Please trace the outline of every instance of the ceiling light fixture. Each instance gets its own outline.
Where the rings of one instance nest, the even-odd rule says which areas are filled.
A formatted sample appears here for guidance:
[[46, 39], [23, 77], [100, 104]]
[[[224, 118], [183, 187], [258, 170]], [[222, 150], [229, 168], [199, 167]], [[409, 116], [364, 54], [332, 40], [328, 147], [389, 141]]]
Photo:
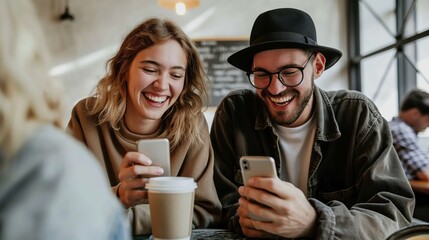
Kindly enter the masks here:
[[61, 21], [65, 21], [67, 20], [72, 21], [74, 20], [74, 16], [69, 12], [69, 5], [68, 0], [66, 0], [65, 3], [65, 9], [64, 13], [61, 14], [59, 18]]
[[178, 15], [185, 15], [187, 10], [193, 8], [200, 6], [199, 5], [199, 0], [158, 0], [159, 5], [165, 8], [170, 9], [174, 9]]

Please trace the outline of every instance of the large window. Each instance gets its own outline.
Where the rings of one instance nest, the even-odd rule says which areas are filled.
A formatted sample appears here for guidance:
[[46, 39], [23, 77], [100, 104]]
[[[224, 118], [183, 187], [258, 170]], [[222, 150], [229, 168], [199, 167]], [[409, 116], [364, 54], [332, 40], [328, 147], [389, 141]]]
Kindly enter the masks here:
[[348, 4], [349, 28], [349, 54], [351, 59], [350, 66], [350, 88], [364, 93], [374, 101], [385, 118], [389, 120], [398, 113], [399, 103], [409, 90], [416, 87], [425, 89], [429, 92], [429, 37], [429, 0], [349, 0]]
[[[429, 37], [424, 37], [426, 38], [419, 39], [416, 44], [417, 49], [417, 53], [416, 66], [418, 70], [417, 79], [417, 87], [425, 89], [429, 92]], [[417, 18], [416, 25], [417, 32], [427, 32], [429, 28], [429, 1], [425, 0], [421, 0], [417, 2], [416, 11]]]

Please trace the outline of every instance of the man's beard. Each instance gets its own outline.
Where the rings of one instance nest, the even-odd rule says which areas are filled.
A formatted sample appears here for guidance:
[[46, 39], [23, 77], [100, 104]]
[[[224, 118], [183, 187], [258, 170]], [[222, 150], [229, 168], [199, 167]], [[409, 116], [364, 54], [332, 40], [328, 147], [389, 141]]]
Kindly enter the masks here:
[[[267, 106], [271, 120], [275, 123], [284, 126], [289, 126], [293, 124], [301, 115], [307, 106], [314, 92], [314, 78], [312, 75], [311, 82], [311, 87], [308, 91], [304, 92], [303, 98], [297, 103], [298, 109], [293, 113], [289, 113], [285, 111], [278, 111], [272, 112]], [[287, 92], [293, 94], [295, 99], [296, 98], [300, 96], [300, 94], [297, 90], [293, 89], [289, 89], [282, 93], [280, 94], [284, 94]], [[261, 92], [261, 96], [265, 97], [269, 94], [267, 89], [266, 89]], [[284, 118], [288, 115], [291, 115], [287, 118]]]

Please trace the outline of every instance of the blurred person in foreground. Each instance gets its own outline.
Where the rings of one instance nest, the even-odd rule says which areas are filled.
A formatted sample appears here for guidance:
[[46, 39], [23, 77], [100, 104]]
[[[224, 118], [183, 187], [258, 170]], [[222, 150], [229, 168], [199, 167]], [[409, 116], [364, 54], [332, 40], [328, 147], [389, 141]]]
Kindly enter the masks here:
[[38, 239], [42, 240], [53, 239], [130, 239], [131, 234], [122, 207], [110, 190], [106, 179], [96, 159], [84, 146], [65, 133], [61, 126], [63, 113], [61, 100], [65, 98], [55, 82], [47, 75], [47, 52], [41, 27], [31, 0], [0, 0], [0, 206], [0, 239]]
[[206, 87], [206, 76], [203, 69], [203, 63], [193, 43], [181, 29], [173, 21], [151, 18], [136, 26], [125, 38], [115, 56], [108, 61], [109, 71], [98, 83], [93, 96], [82, 100], [74, 107], [68, 128], [72, 135], [84, 143], [97, 156], [110, 180], [112, 188], [126, 209], [129, 221], [132, 225], [134, 235], [138, 235], [151, 233], [150, 211], [147, 202], [147, 192], [144, 188], [149, 177], [158, 176], [163, 173], [163, 168], [152, 165], [151, 159], [142, 153], [137, 152], [136, 142], [141, 139], [168, 138], [170, 145], [171, 176], [193, 177], [198, 186], [195, 192], [195, 199], [193, 219], [193, 228], [208, 228], [216, 226], [220, 218], [221, 206], [217, 196], [213, 180], [214, 157], [206, 120], [202, 112], [203, 102], [201, 96], [207, 96]]
[[[416, 180], [427, 181], [429, 185], [429, 151], [421, 148], [418, 142], [418, 133], [423, 132], [429, 125], [429, 93], [420, 89], [414, 89], [408, 93], [401, 103], [399, 114], [389, 122], [393, 140], [393, 145], [401, 161], [406, 175], [409, 180]], [[415, 190], [416, 204], [414, 212], [414, 217], [429, 222], [429, 194], [421, 193]]]
[[[318, 45], [313, 21], [307, 13], [297, 9], [281, 8], [261, 13], [254, 22], [250, 38], [250, 46], [235, 53], [228, 58], [228, 62], [247, 73], [250, 82], [257, 91], [243, 90], [230, 93], [219, 105], [212, 125], [211, 136], [215, 157], [215, 182], [223, 207], [223, 221], [228, 227], [249, 237], [274, 238], [346, 239], [383, 239], [400, 228], [410, 225], [415, 198], [393, 147], [388, 124], [371, 101], [361, 93], [347, 90], [325, 91], [316, 86], [314, 81], [339, 60], [341, 52], [335, 49]], [[243, 186], [238, 160], [242, 155], [265, 155], [275, 158], [279, 178], [250, 177], [247, 187]], [[259, 221], [250, 219], [250, 212], [268, 221]]]

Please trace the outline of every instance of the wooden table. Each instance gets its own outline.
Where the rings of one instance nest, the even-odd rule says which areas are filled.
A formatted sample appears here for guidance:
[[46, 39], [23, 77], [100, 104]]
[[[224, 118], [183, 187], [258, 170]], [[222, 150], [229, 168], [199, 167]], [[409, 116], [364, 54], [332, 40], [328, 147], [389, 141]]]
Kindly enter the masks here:
[[[245, 238], [237, 234], [224, 229], [195, 229], [193, 230], [192, 231], [191, 240], [243, 240], [247, 238]], [[134, 235], [133, 240], [153, 240], [153, 237], [150, 235], [141, 235], [139, 236], [135, 236]]]
[[429, 181], [415, 180], [411, 180], [409, 181], [411, 186], [414, 191], [427, 194], [429, 195]]

